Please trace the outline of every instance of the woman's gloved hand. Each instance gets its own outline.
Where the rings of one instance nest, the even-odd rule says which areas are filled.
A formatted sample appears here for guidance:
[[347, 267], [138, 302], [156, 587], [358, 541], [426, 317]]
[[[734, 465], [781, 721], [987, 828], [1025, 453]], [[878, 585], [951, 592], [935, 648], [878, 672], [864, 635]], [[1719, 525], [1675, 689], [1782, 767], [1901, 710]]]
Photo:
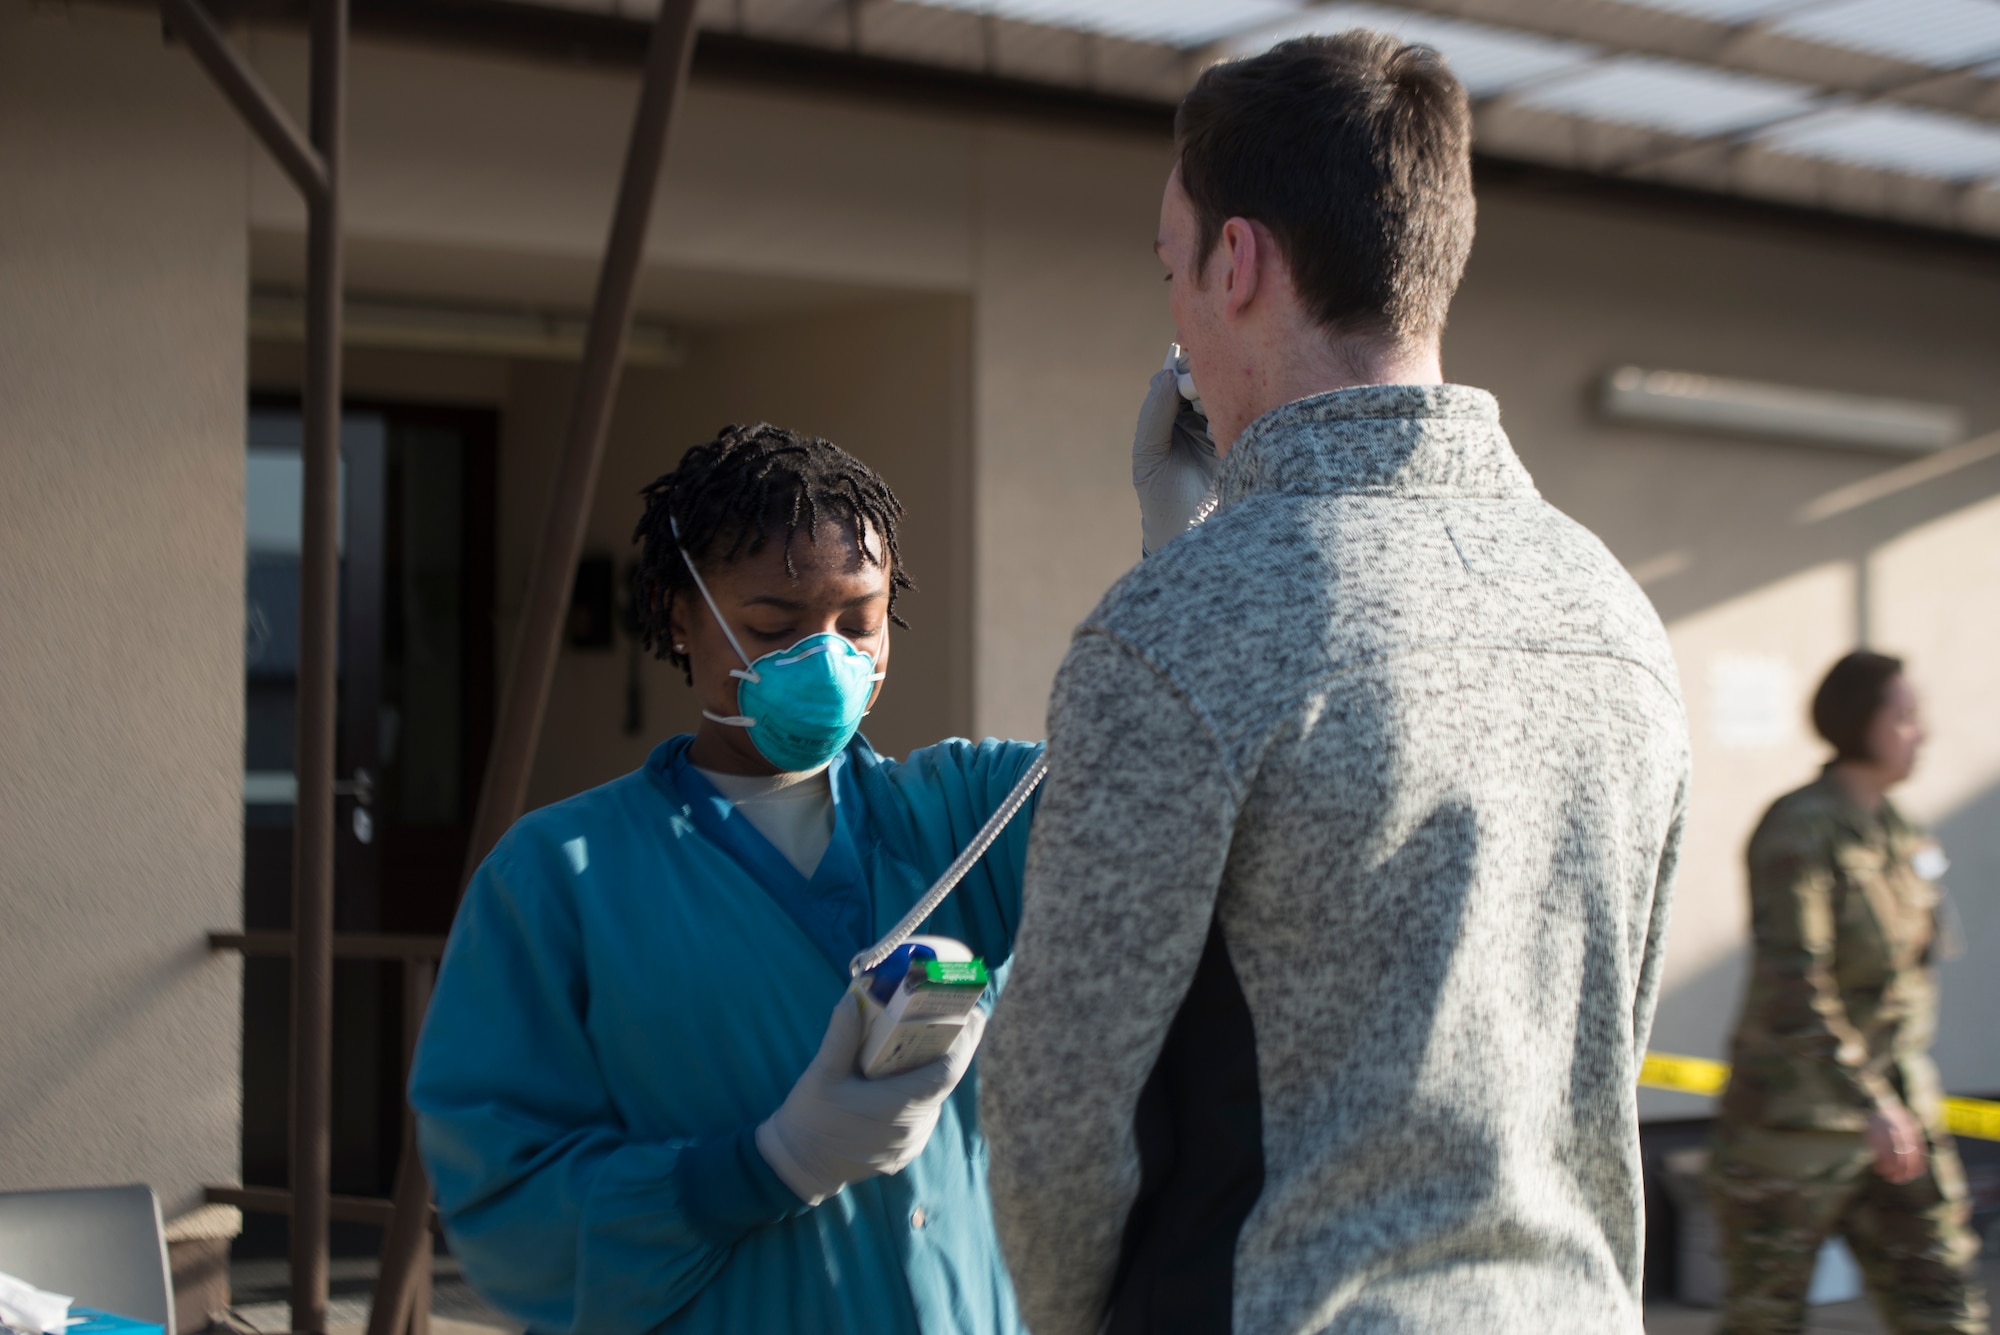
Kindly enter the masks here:
[[755, 1129], [755, 1144], [777, 1175], [806, 1203], [815, 1206], [853, 1181], [901, 1171], [921, 1153], [939, 1118], [941, 1106], [969, 1068], [987, 1022], [984, 1010], [972, 1012], [955, 1044], [938, 1060], [901, 1074], [870, 1080], [858, 1073], [857, 1058], [865, 1031], [858, 999], [849, 994], [837, 1005], [818, 1053], [777, 1111]]
[[1216, 505], [1216, 479], [1220, 465], [1204, 414], [1187, 375], [1185, 358], [1176, 344], [1172, 346], [1162, 370], [1153, 376], [1139, 413], [1133, 446], [1133, 480], [1142, 513], [1142, 551], [1148, 556], [1190, 527], [1206, 519]]

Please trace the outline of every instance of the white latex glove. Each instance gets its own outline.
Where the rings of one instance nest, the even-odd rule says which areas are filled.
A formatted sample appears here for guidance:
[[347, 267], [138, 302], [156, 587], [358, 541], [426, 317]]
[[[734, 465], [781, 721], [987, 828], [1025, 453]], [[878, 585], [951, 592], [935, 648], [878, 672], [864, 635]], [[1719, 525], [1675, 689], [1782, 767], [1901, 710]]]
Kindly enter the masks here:
[[1220, 466], [1198, 398], [1190, 399], [1184, 356], [1174, 344], [1161, 371], [1153, 376], [1139, 413], [1132, 451], [1134, 487], [1140, 502], [1142, 521], [1142, 550], [1147, 556], [1207, 517], [1216, 505], [1216, 479]]
[[938, 1121], [942, 1104], [968, 1070], [986, 1025], [985, 1011], [975, 1011], [965, 1022], [964, 1032], [942, 1058], [898, 1075], [871, 1080], [858, 1073], [857, 1058], [865, 1030], [859, 1002], [851, 993], [836, 1007], [819, 1051], [776, 1112], [755, 1130], [755, 1144], [775, 1172], [806, 1204], [816, 1205], [856, 1180], [898, 1173], [921, 1153]]

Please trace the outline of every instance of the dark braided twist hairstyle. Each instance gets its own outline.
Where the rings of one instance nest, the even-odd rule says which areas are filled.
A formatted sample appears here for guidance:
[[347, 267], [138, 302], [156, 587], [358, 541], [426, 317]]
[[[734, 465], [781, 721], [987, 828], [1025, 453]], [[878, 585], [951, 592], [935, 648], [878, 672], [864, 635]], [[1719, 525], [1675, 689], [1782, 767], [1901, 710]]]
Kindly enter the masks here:
[[657, 657], [675, 664], [692, 683], [690, 660], [673, 646], [671, 620], [676, 597], [699, 595], [679, 549], [700, 565], [762, 551], [767, 542], [782, 535], [787, 571], [794, 574], [790, 543], [802, 531], [813, 542], [820, 524], [833, 521], [847, 528], [863, 560], [874, 561], [863, 536], [872, 529], [883, 544], [891, 576], [888, 616], [895, 625], [908, 627], [897, 611], [898, 593], [915, 586], [905, 573], [898, 543], [898, 524], [904, 509], [885, 480], [866, 464], [828, 441], [764, 423], [726, 426], [713, 441], [690, 448], [674, 469], [642, 489], [646, 507], [632, 538], [642, 549], [632, 576], [633, 605], [641, 644]]

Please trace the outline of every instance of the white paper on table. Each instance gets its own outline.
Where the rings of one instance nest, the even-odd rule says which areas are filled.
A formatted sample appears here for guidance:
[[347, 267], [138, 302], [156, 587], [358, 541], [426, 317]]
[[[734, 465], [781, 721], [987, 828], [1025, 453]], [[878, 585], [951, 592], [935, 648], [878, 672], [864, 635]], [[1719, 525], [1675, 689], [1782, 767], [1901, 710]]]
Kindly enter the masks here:
[[31, 1335], [45, 1335], [50, 1332], [60, 1333], [68, 1328], [71, 1297], [42, 1291], [27, 1282], [0, 1271], [0, 1324]]

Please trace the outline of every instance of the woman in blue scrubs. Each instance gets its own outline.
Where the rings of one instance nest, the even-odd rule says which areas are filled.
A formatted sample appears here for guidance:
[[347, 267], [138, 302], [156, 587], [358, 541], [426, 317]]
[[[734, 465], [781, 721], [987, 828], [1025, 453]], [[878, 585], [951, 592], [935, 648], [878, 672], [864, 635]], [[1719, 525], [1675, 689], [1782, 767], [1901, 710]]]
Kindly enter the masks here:
[[[411, 1077], [422, 1152], [453, 1251], [480, 1292], [536, 1332], [781, 1331], [1014, 1335], [1020, 1324], [992, 1225], [972, 1063], [983, 1014], [944, 1058], [906, 1074], [870, 1082], [854, 1070], [862, 1031], [847, 962], [890, 929], [968, 842], [1040, 752], [1035, 744], [949, 740], [896, 761], [877, 755], [855, 729], [883, 683], [903, 573], [896, 543], [900, 504], [874, 471], [829, 443], [763, 425], [725, 431], [647, 489], [636, 593], [646, 645], [684, 670], [704, 709], [700, 731], [662, 742], [639, 771], [522, 818], [476, 872], [451, 936]], [[922, 930], [964, 941], [1003, 987], [1019, 908], [1028, 819], [1013, 824]]]

